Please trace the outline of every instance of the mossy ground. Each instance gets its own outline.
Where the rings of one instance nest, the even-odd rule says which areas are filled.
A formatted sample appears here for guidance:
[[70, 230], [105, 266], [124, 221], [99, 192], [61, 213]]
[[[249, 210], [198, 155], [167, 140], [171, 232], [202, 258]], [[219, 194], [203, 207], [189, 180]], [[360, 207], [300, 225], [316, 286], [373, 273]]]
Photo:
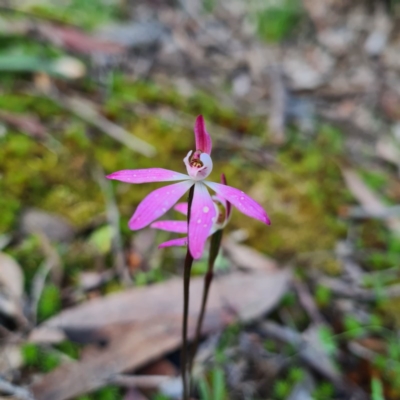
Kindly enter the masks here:
[[[270, 228], [235, 212], [227, 230], [245, 229], [248, 234], [247, 244], [284, 264], [289, 263], [298, 268], [300, 278], [308, 268], [318, 268], [331, 275], [340, 274], [341, 268], [334, 255], [334, 249], [338, 241], [346, 238], [351, 222], [340, 217], [342, 207], [355, 202], [344, 183], [340, 168], [346, 159], [345, 134], [331, 126], [320, 124], [314, 136], [305, 136], [294, 127], [289, 130], [287, 144], [278, 148], [271, 142], [264, 119], [242, 114], [222, 104], [209, 94], [199, 91], [188, 98], [180, 95], [174, 88], [148, 81], [135, 81], [119, 73], [114, 73], [106, 98], [98, 101], [101, 113], [156, 148], [157, 156], [149, 158], [132, 151], [92, 127], [48, 98], [29, 90], [33, 75], [8, 73], [0, 75], [0, 109], [25, 116], [36, 116], [47, 129], [47, 138], [39, 139], [8, 126], [0, 138], [0, 235], [17, 232], [21, 212], [28, 207], [38, 208], [64, 217], [81, 232], [72, 243], [54, 245], [62, 260], [64, 271], [63, 287], [75, 286], [80, 272], [95, 269], [95, 259], [101, 257], [103, 266], [111, 269], [112, 261], [109, 246], [97, 242], [107, 239], [106, 201], [93, 172], [99, 164], [106, 174], [121, 169], [160, 167], [185, 172], [183, 160], [188, 150], [193, 148], [193, 132], [183, 124], [169, 124], [157, 112], [162, 106], [193, 118], [202, 113], [207, 121], [235, 133], [239, 145], [231, 145], [224, 141], [215, 141], [213, 154], [214, 170], [210, 178], [218, 182], [220, 173], [225, 173], [229, 184], [242, 189], [255, 198], [265, 207], [273, 223]], [[390, 235], [382, 221], [362, 221], [351, 226], [357, 233], [361, 265], [367, 271], [383, 271], [399, 263], [400, 241]], [[34, 11], [40, 15], [74, 23], [86, 28], [111, 20], [118, 14], [118, 10], [110, 6], [92, 8], [88, 2], [72, 1], [67, 8], [37, 7]], [[136, 234], [128, 229], [127, 222], [137, 205], [157, 184], [132, 185], [113, 183], [115, 199], [121, 214], [120, 227], [123, 243], [127, 247]], [[7, 250], [18, 260], [24, 270], [26, 288], [29, 293], [32, 279], [45, 258], [37, 236], [18, 238]], [[393, 174], [359, 169], [371, 188], [381, 191], [388, 205], [398, 203], [400, 196]], [[47, 372], [59, 364], [58, 355], [30, 345], [23, 351], [27, 370]], [[378, 301], [372, 308], [371, 324], [390, 327], [400, 326], [397, 310], [399, 299]], [[56, 313], [64, 306], [61, 289], [48, 282], [39, 305], [38, 318], [40, 322]], [[136, 285], [140, 285], [161, 280], [178, 271], [167, 250], [155, 270], [134, 272]], [[400, 357], [399, 346], [389, 337], [389, 350], [375, 365], [385, 383], [392, 382]], [[290, 386], [304, 378], [300, 364], [295, 363], [274, 386], [273, 392], [276, 400], [287, 397]], [[16, 46], [35, 54], [41, 46], [26, 39], [15, 38], [10, 41], [0, 40], [0, 52]], [[260, 165], [259, 158], [239, 146], [256, 138], [259, 144], [258, 152], [271, 153], [276, 163]], [[298, 327], [305, 328], [307, 323], [304, 313], [288, 295], [280, 306], [291, 310]], [[323, 310], [328, 309], [334, 295], [325, 286], [316, 286], [314, 295], [317, 305]], [[89, 79], [80, 86], [81, 95], [96, 99], [101, 98], [95, 84]], [[108, 387], [88, 398], [103, 399], [120, 397], [119, 389]], [[235, 326], [226, 332], [219, 347], [234, 343], [242, 327]], [[315, 398], [331, 399], [333, 388], [324, 381], [316, 389]], [[61, 345], [58, 351], [74, 358], [79, 355], [79, 347], [68, 342]], [[344, 322], [344, 329], [360, 329], [369, 333], [369, 328], [350, 318]], [[209, 373], [208, 386], [219, 383], [219, 365]], [[116, 280], [105, 285], [103, 293], [123, 289]], [[48, 46], [43, 50], [48, 58], [60, 55], [60, 50]], [[289, 357], [292, 349], [283, 350], [266, 341], [264, 345], [272, 351], [286, 351]], [[382, 371], [387, 360], [395, 360], [392, 370], [384, 375]], [[155, 112], [143, 114], [136, 112], [136, 106], [145, 106]], [[395, 385], [389, 390], [393, 399], [399, 394]]]

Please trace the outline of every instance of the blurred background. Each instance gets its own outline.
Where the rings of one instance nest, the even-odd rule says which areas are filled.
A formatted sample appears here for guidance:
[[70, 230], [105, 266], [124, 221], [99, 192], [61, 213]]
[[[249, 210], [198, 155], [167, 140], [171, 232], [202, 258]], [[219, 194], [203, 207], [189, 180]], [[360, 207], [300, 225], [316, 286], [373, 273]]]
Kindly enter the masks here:
[[[391, 0], [126, 0], [4, 0], [0, 2], [0, 388], [1, 398], [54, 400], [83, 399], [167, 400], [180, 398], [179, 360], [184, 248], [157, 249], [158, 244], [175, 236], [148, 228], [132, 233], [126, 224], [140, 200], [160, 184], [131, 185], [107, 181], [104, 175], [122, 169], [159, 167], [185, 172], [182, 160], [194, 146], [193, 126], [196, 116], [202, 113], [213, 140], [214, 182], [224, 172], [230, 185], [244, 190], [264, 206], [272, 221], [270, 228], [235, 211], [225, 231], [200, 349], [194, 368], [195, 388], [192, 399], [207, 400], [348, 400], [352, 399], [393, 400], [400, 399], [400, 178], [400, 2]], [[207, 267], [207, 253], [193, 267], [191, 329], [198, 313], [202, 279]], [[179, 214], [171, 210], [166, 217], [179, 220]]]

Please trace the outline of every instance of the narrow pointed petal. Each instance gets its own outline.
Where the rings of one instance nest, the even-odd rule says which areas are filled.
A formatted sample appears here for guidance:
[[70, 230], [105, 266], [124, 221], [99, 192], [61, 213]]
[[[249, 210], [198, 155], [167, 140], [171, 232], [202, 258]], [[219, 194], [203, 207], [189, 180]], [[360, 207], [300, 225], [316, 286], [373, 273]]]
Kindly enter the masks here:
[[212, 143], [211, 138], [206, 129], [204, 119], [202, 115], [199, 115], [196, 119], [194, 130], [195, 134], [196, 148], [196, 150], [200, 150], [205, 153], [210, 154], [211, 154], [212, 147]]
[[188, 229], [187, 221], [156, 221], [149, 226], [153, 228], [171, 232], [180, 233], [187, 233]]
[[108, 179], [112, 179], [117, 180], [124, 182], [137, 184], [142, 183], [152, 182], [175, 181], [181, 180], [190, 179], [188, 175], [179, 173], [174, 171], [161, 168], [147, 168], [149, 169], [125, 170], [121, 170], [113, 173], [107, 176]]
[[175, 205], [174, 209], [179, 212], [187, 216], [188, 210], [188, 203], [186, 202], [184, 203], [179, 203]]
[[232, 187], [225, 185], [215, 183], [211, 182], [203, 182], [213, 190], [219, 195], [223, 197], [234, 206], [242, 213], [251, 217], [259, 220], [269, 225], [270, 221], [267, 214], [260, 204], [244, 193], [244, 192]]
[[181, 238], [173, 239], [162, 243], [157, 247], [159, 248], [163, 248], [175, 246], [186, 246], [188, 241], [187, 237], [183, 237], [185, 238]]
[[138, 206], [128, 225], [131, 230], [136, 230], [141, 229], [160, 217], [174, 206], [174, 205], [193, 184], [193, 181], [184, 181], [160, 188], [152, 192], [142, 200], [142, 201]]
[[195, 185], [189, 225], [189, 250], [194, 259], [199, 259], [203, 252], [206, 240], [213, 226], [216, 216], [216, 211], [210, 195], [205, 185], [198, 181]]

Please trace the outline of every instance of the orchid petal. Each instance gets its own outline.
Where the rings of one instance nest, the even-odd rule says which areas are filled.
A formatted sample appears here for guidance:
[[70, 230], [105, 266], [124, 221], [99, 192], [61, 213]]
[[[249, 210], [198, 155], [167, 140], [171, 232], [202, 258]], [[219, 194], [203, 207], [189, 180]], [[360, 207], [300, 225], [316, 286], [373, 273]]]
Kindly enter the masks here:
[[244, 192], [232, 187], [207, 181], [205, 184], [213, 190], [219, 195], [223, 197], [238, 209], [242, 213], [251, 217], [259, 220], [269, 225], [270, 223], [269, 217], [260, 204], [244, 193]]
[[179, 203], [175, 205], [174, 209], [179, 212], [187, 216], [188, 210], [188, 203], [186, 202], [184, 203]]
[[146, 226], [161, 216], [170, 209], [189, 188], [193, 185], [193, 181], [185, 181], [163, 187], [156, 190], [147, 195], [138, 206], [134, 214], [129, 221], [129, 226], [131, 230], [137, 230]]
[[150, 227], [153, 228], [171, 232], [180, 233], [187, 233], [188, 229], [187, 228], [188, 226], [187, 221], [157, 221], [153, 223], [152, 223]]
[[173, 239], [162, 243], [157, 247], [159, 248], [163, 248], [175, 246], [186, 246], [187, 244], [188, 238], [186, 237], [182, 238]]
[[200, 150], [204, 153], [211, 154], [212, 147], [212, 143], [211, 138], [206, 129], [204, 119], [202, 115], [199, 115], [196, 119], [194, 130], [195, 134], [196, 150]]
[[196, 182], [193, 197], [189, 226], [189, 250], [194, 259], [199, 259], [203, 252], [206, 240], [212, 228], [216, 215], [214, 204], [208, 191], [205, 185], [200, 182]]
[[125, 170], [121, 170], [113, 173], [107, 176], [108, 179], [112, 179], [117, 180], [124, 182], [137, 184], [141, 183], [152, 182], [175, 181], [181, 180], [190, 179], [188, 175], [180, 173], [174, 171], [161, 168], [147, 168], [149, 169]]

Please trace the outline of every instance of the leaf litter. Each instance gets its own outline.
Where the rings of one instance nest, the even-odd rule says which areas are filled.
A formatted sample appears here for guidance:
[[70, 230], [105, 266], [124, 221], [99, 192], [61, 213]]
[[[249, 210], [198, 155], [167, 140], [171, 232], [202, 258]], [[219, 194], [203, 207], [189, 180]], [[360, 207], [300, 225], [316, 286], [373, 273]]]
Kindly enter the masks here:
[[[93, 390], [101, 386], [116, 374], [140, 367], [178, 347], [180, 343], [181, 305], [181, 279], [174, 279], [156, 285], [130, 290], [98, 299], [65, 311], [42, 324], [31, 333], [30, 340], [41, 342], [42, 331], [46, 340], [50, 331], [61, 331], [67, 336], [71, 334], [99, 337], [107, 344], [103, 349], [92, 348], [82, 355], [81, 361], [64, 364], [32, 385], [32, 389], [37, 399], [67, 399]], [[225, 325], [238, 320], [244, 323], [253, 320], [273, 309], [287, 290], [290, 275], [287, 270], [271, 273], [262, 273], [246, 274], [237, 272], [218, 278], [212, 288], [205, 319], [203, 334], [208, 334], [221, 330]], [[191, 285], [191, 301], [189, 315], [189, 336], [193, 338], [195, 325], [200, 306], [202, 278], [195, 278]]]
[[[226, 239], [205, 336], [198, 397], [213, 392], [237, 400], [249, 398], [299, 399], [398, 398], [399, 352], [398, 344], [399, 270], [398, 208], [400, 193], [398, 174], [399, 88], [397, 73], [400, 64], [396, 23], [400, 12], [397, 2], [378, 3], [317, 1], [283, 2], [279, 5], [203, 2], [141, 2], [130, 7], [109, 2], [69, 2], [54, 6], [36, 0], [2, 8], [0, 54], [3, 65], [0, 107], [0, 164], [1, 248], [19, 266], [11, 272], [1, 271], [0, 297], [7, 300], [0, 314], [1, 353], [9, 360], [1, 368], [0, 393], [29, 399], [28, 386], [45, 398], [66, 398], [95, 390], [90, 398], [149, 398], [153, 395], [140, 388], [119, 391], [141, 377], [142, 366], [168, 358], [177, 371], [174, 350], [179, 349], [180, 291], [176, 276], [183, 256], [179, 250], [160, 253], [149, 242], [159, 241], [149, 233], [133, 235], [125, 227], [129, 214], [148, 189], [104, 188], [93, 174], [93, 161], [107, 172], [124, 168], [148, 168], [152, 163], [146, 157], [155, 153], [160, 165], [177, 169], [189, 144], [192, 117], [203, 112], [217, 141], [215, 163], [233, 183], [237, 178], [271, 212], [273, 225], [267, 232], [234, 214], [230, 230], [246, 227], [245, 244]], [[290, 265], [297, 277], [263, 291], [260, 277], [284, 276], [279, 265]], [[158, 303], [146, 294], [173, 288]], [[261, 326], [272, 326], [282, 335], [264, 335]], [[126, 302], [132, 300], [150, 313], [142, 313]], [[237, 280], [228, 293], [223, 286], [228, 279]], [[9, 290], [20, 293], [16, 304]], [[353, 390], [343, 390], [342, 381]]]

